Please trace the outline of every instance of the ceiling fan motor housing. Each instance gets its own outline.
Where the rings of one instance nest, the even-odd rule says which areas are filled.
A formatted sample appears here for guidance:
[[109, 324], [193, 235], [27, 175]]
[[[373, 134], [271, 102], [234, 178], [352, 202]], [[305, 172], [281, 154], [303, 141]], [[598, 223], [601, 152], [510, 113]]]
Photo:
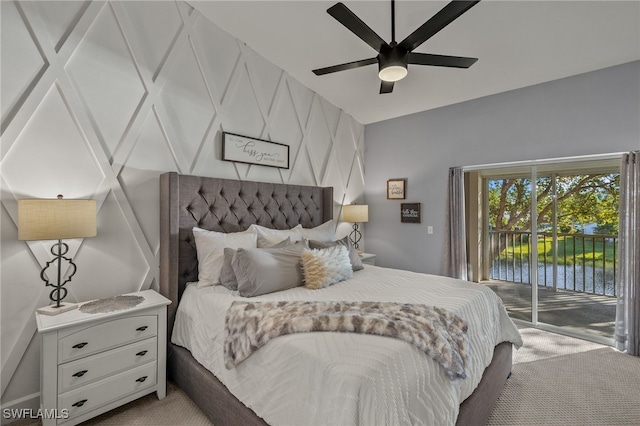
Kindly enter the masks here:
[[382, 47], [377, 58], [379, 66], [379, 76], [382, 81], [399, 81], [407, 75], [407, 71], [409, 52], [398, 45], [392, 46], [382, 46]]

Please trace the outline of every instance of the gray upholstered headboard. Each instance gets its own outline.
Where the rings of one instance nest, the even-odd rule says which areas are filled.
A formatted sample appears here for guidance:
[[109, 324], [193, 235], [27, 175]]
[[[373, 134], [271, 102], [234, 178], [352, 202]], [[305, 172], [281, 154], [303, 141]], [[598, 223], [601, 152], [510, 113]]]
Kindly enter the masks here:
[[186, 283], [198, 280], [197, 258], [192, 228], [196, 227], [221, 232], [238, 232], [246, 229], [252, 224], [278, 229], [289, 229], [299, 224], [306, 228], [318, 226], [333, 217], [333, 188], [265, 183], [183, 175], [170, 172], [160, 175], [160, 293], [172, 301], [168, 311], [169, 330], [172, 329], [175, 312]]

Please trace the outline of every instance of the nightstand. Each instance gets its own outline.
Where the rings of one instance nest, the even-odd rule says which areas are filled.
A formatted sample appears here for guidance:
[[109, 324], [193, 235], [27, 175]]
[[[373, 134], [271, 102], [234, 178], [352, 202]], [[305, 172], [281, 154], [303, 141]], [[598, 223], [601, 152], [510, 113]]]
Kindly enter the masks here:
[[41, 336], [41, 410], [46, 414], [42, 419], [42, 425], [74, 425], [155, 391], [160, 400], [166, 396], [166, 306], [171, 302], [152, 289], [126, 295], [141, 297], [145, 300], [132, 307], [100, 313], [83, 313], [80, 308], [53, 316], [36, 313], [37, 328]]
[[374, 265], [375, 265], [375, 260], [376, 256], [375, 254], [365, 253], [361, 253], [360, 256], [360, 258], [363, 264]]

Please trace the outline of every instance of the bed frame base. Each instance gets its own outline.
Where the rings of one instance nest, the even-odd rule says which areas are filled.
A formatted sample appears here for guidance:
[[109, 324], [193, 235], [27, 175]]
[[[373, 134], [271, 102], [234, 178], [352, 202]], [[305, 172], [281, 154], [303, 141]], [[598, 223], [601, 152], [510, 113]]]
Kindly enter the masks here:
[[[268, 424], [230, 393], [226, 387], [208, 370], [196, 361], [188, 350], [182, 347], [171, 344], [169, 356], [167, 362], [169, 379], [174, 381], [195, 403], [216, 426], [236, 425], [241, 424], [245, 426], [264, 426]], [[486, 368], [480, 383], [476, 389], [460, 406], [460, 411], [456, 424], [460, 426], [475, 425], [485, 425], [489, 419], [493, 406], [500, 394], [503, 386], [511, 371], [512, 361], [512, 343], [504, 342], [496, 346], [491, 364]]]
[[505, 382], [511, 374], [512, 362], [512, 344], [509, 342], [503, 342], [495, 347], [494, 354], [491, 363], [485, 370], [478, 386], [474, 391], [460, 406], [460, 410], [456, 424], [461, 426], [472, 425], [486, 425], [491, 414], [494, 405], [500, 395]]
[[168, 378], [176, 383], [196, 404], [212, 422], [215, 426], [236, 425], [250, 426], [259, 425], [263, 426], [268, 424], [229, 392], [227, 388], [208, 370], [196, 361], [188, 350], [170, 343], [170, 352], [167, 362]]

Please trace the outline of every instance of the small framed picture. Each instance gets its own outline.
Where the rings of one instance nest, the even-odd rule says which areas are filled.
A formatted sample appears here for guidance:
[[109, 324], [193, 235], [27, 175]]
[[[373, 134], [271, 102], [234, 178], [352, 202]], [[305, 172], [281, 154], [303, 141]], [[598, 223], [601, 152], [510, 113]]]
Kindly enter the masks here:
[[421, 203], [401, 203], [401, 223], [421, 223], [421, 216], [420, 207]]
[[387, 182], [387, 199], [405, 199], [406, 189], [406, 179], [389, 179]]

